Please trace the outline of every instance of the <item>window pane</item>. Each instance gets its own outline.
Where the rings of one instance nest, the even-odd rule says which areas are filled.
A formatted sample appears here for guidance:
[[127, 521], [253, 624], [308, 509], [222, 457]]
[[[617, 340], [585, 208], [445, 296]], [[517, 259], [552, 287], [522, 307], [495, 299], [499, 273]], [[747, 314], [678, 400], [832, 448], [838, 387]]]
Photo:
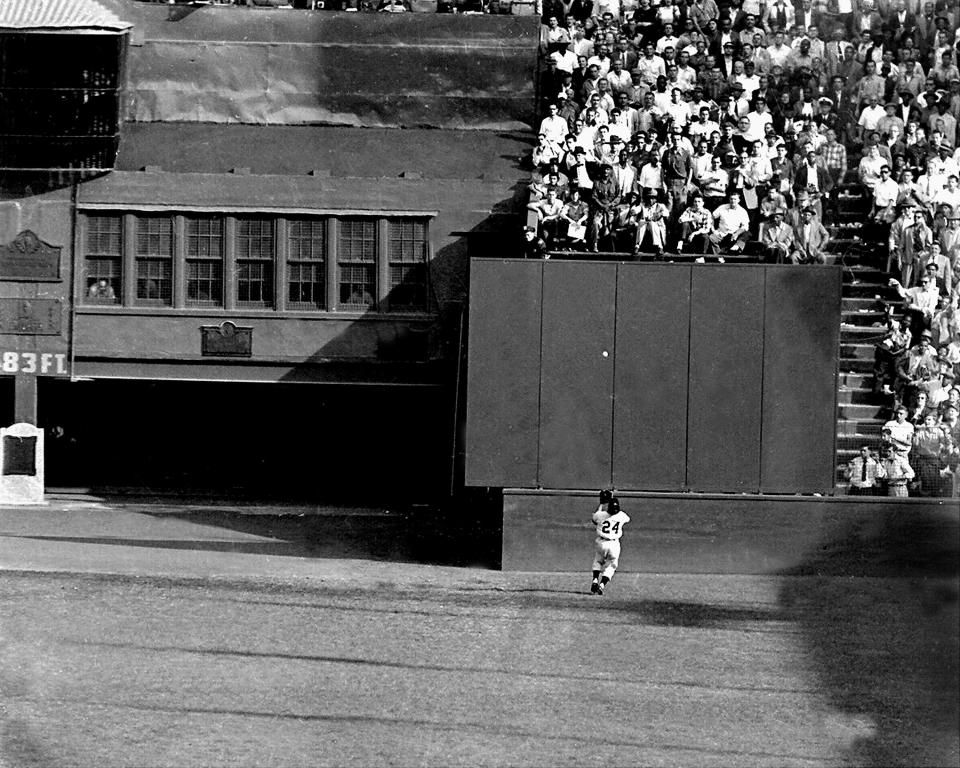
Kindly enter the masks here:
[[321, 309], [325, 307], [325, 284], [324, 265], [315, 263], [300, 263], [296, 264], [288, 264], [288, 302], [290, 306], [317, 308]]
[[426, 265], [391, 265], [390, 270], [391, 283], [392, 287], [389, 296], [389, 305], [391, 309], [425, 310], [427, 305]]
[[426, 260], [426, 222], [414, 219], [400, 219], [388, 221], [388, 257], [391, 262], [403, 261], [408, 262], [420, 262]]
[[428, 272], [427, 267], [427, 222], [423, 220], [409, 219], [397, 219], [388, 221], [388, 251], [390, 282], [389, 305], [391, 309], [426, 310], [428, 294], [427, 285]]
[[274, 223], [272, 219], [260, 219], [242, 218], [237, 220], [237, 258], [264, 259], [274, 259]]
[[289, 250], [288, 259], [292, 261], [313, 260], [323, 260], [326, 256], [326, 221], [322, 219], [294, 219], [289, 222], [288, 230]]
[[121, 256], [122, 228], [122, 218], [118, 216], [86, 216], [87, 230], [87, 255], [102, 255]]
[[172, 272], [170, 259], [157, 259], [137, 258], [137, 278], [136, 299], [161, 302], [166, 305], [170, 305], [172, 298]]
[[341, 265], [340, 270], [339, 300], [341, 305], [352, 307], [371, 307], [374, 303], [374, 265]]
[[84, 262], [85, 276], [85, 303], [106, 304], [114, 304], [119, 303], [121, 293], [122, 245], [122, 217], [118, 215], [91, 215], [85, 217], [86, 229], [86, 250]]
[[172, 257], [172, 239], [173, 221], [168, 217], [141, 217], [136, 218], [136, 252], [138, 256]]
[[376, 256], [376, 222], [372, 219], [340, 219], [338, 250], [338, 259], [339, 263], [375, 261]]
[[121, 260], [117, 258], [94, 258], [88, 257], [85, 262], [86, 276], [85, 274], [86, 288], [85, 302], [114, 304], [119, 302], [121, 281]]
[[222, 262], [217, 260], [188, 260], [186, 266], [186, 285], [187, 301], [192, 304], [198, 305], [221, 306], [223, 302], [222, 298], [223, 290], [223, 271]]
[[223, 223], [221, 218], [210, 218], [188, 217], [186, 221], [186, 246], [185, 251], [188, 258], [222, 258]]
[[251, 303], [263, 306], [271, 306], [273, 302], [273, 264], [269, 262], [246, 261], [237, 263], [237, 302]]

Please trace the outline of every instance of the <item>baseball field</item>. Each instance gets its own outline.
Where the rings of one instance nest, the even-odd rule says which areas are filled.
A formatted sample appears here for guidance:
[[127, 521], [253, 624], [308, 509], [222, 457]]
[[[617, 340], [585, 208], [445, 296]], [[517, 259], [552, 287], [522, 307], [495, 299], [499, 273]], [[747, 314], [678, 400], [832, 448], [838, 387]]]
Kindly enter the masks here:
[[172, 766], [742, 766], [957, 765], [957, 689], [958, 607], [954, 580], [815, 577], [618, 575], [602, 598], [588, 594], [589, 574], [511, 574], [482, 569], [353, 560], [325, 560], [290, 578], [259, 576], [251, 559], [250, 574], [199, 578], [8, 571], [0, 575], [0, 766]]

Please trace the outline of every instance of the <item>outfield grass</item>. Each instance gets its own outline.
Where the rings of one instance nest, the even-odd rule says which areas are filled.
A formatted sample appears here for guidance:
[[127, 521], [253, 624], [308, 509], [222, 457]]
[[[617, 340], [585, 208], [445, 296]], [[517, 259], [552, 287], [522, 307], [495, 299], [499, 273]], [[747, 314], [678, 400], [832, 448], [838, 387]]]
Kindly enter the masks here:
[[3, 717], [1, 766], [530, 766], [714, 766], [957, 765], [956, 705], [957, 609], [955, 581], [863, 578], [661, 576], [619, 575], [603, 598], [588, 595], [588, 574], [509, 574], [480, 570], [344, 561], [322, 578], [287, 580], [196, 580], [5, 573], [0, 576], [0, 709]]

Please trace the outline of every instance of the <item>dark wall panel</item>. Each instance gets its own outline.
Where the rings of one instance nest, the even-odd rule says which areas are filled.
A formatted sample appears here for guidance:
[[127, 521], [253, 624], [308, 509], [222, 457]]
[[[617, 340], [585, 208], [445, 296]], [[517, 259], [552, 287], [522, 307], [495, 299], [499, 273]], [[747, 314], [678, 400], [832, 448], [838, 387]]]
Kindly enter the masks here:
[[726, 265], [699, 266], [692, 274], [690, 364], [688, 407], [687, 483], [690, 489], [697, 491], [753, 492], [759, 491], [760, 469], [760, 421], [762, 370], [764, 278], [763, 269]]
[[761, 464], [761, 491], [773, 493], [828, 493], [833, 487], [835, 455], [836, 412], [838, 340], [841, 279], [839, 268], [829, 267], [802, 270], [768, 267], [766, 271]]
[[618, 488], [640, 488], [652, 490], [680, 490], [685, 482], [687, 426], [687, 391], [691, 266], [682, 265], [631, 264], [621, 264], [618, 271], [613, 462], [613, 485]]
[[[823, 569], [846, 568], [864, 575], [891, 575], [891, 561], [883, 562], [863, 533], [868, 530], [890, 542], [896, 562], [927, 562], [955, 569], [960, 541], [960, 522], [955, 512], [936, 499], [883, 500], [854, 497], [769, 496], [666, 494], [620, 494], [620, 502], [632, 521], [624, 528], [620, 572], [763, 574], [802, 568], [819, 572]], [[502, 569], [506, 570], [579, 572], [585, 578], [580, 586], [587, 592], [595, 535], [589, 519], [596, 506], [595, 493], [541, 493], [512, 490], [503, 493]], [[903, 561], [903, 546], [910, 546], [910, 560]]]
[[611, 483], [612, 400], [614, 357], [614, 322], [617, 264], [547, 262], [544, 266], [540, 446], [540, 486], [550, 488], [595, 488]]
[[537, 470], [540, 373], [540, 343], [542, 263], [535, 261], [475, 261], [471, 263], [466, 435], [466, 485], [537, 487]]

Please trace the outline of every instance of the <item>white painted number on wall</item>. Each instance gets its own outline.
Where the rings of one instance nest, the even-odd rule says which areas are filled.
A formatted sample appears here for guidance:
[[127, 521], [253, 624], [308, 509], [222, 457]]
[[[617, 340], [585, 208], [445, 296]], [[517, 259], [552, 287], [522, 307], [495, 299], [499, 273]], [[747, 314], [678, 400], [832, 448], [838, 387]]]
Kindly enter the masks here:
[[3, 352], [0, 370], [6, 374], [16, 373], [33, 374], [37, 373], [44, 374], [66, 374], [66, 353], [61, 353]]

